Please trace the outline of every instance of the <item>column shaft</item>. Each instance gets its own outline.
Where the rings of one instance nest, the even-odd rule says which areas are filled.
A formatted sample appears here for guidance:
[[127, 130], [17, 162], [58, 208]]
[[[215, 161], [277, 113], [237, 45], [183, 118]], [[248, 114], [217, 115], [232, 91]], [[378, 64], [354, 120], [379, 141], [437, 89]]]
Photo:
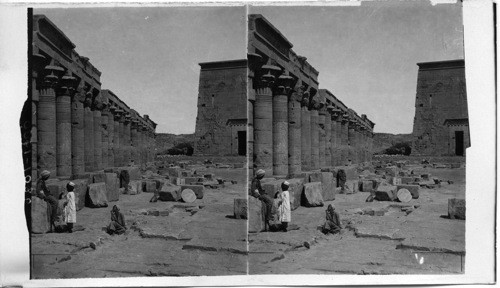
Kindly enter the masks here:
[[333, 150], [332, 143], [332, 127], [331, 115], [328, 111], [325, 116], [325, 121], [324, 128], [326, 136], [325, 153], [325, 166], [327, 167], [331, 167], [332, 165], [332, 148]]
[[94, 164], [95, 170], [102, 170], [103, 168], [102, 163], [102, 137], [101, 116], [101, 111], [97, 109], [96, 108], [93, 112], [94, 134]]
[[320, 168], [319, 165], [319, 114], [317, 109], [313, 109], [310, 111], [311, 115], [311, 160], [312, 158], [311, 166], [311, 170], [316, 170]]
[[101, 113], [101, 120], [102, 142], [102, 168], [104, 169], [110, 167], [109, 164], [109, 153], [108, 155], [109, 147], [109, 138], [108, 123], [109, 111], [105, 107]]
[[114, 121], [114, 116], [112, 112], [111, 111], [108, 115], [108, 123], [107, 127], [108, 133], [108, 167], [115, 167], [114, 150], [114, 126], [115, 128]]
[[38, 167], [42, 170], [48, 170], [52, 175], [56, 175], [57, 170], [56, 157], [56, 143], [57, 139], [56, 132], [56, 105], [55, 92], [52, 86], [45, 86], [40, 90], [39, 99], [37, 119], [38, 127], [37, 135], [38, 141]]
[[72, 146], [71, 137], [71, 98], [69, 89], [65, 89], [56, 97], [56, 131], [57, 135], [56, 139], [57, 143], [56, 147], [57, 175], [60, 176], [71, 176], [72, 172], [71, 151]]
[[273, 136], [273, 175], [288, 175], [288, 96], [280, 93], [276, 94], [278, 95], [273, 96], [273, 100], [272, 107], [273, 114], [272, 116], [273, 122], [272, 126], [273, 130], [272, 132]]
[[303, 171], [307, 171], [311, 170], [311, 128], [310, 130], [311, 124], [311, 114], [308, 108], [308, 104], [304, 105], [303, 102], [301, 109], [301, 165]]
[[325, 160], [326, 152], [326, 141], [325, 120], [325, 113], [324, 108], [322, 108], [317, 112], [319, 112], [318, 121], [319, 146], [319, 167], [317, 168], [322, 168], [326, 166], [326, 158]]
[[302, 170], [301, 165], [302, 140], [301, 133], [302, 133], [301, 128], [301, 106], [302, 92], [293, 92], [290, 99], [288, 103], [288, 170], [288, 174], [292, 177], [301, 173]]
[[133, 163], [137, 164], [139, 163], [138, 154], [138, 136], [137, 127], [135, 123], [132, 123], [131, 128], [131, 147], [132, 145], [131, 154], [131, 159], [135, 162]]
[[124, 141], [125, 141], [123, 146], [124, 148], [124, 165], [129, 165], [131, 158], [131, 132], [130, 121], [126, 120], [124, 123]]
[[86, 106], [84, 109], [84, 151], [85, 171], [90, 172], [95, 171], [94, 163], [94, 117], [90, 107]]
[[72, 124], [71, 133], [72, 142], [71, 140], [72, 150], [72, 174], [76, 175], [85, 173], [84, 152], [84, 106], [82, 102], [82, 98], [81, 91], [79, 91], [78, 96], [74, 98], [72, 102], [71, 120]]
[[256, 89], [256, 93], [254, 109], [254, 164], [256, 169], [264, 169], [267, 175], [273, 175], [273, 133], [272, 126], [273, 128], [272, 93], [270, 87], [264, 87]]

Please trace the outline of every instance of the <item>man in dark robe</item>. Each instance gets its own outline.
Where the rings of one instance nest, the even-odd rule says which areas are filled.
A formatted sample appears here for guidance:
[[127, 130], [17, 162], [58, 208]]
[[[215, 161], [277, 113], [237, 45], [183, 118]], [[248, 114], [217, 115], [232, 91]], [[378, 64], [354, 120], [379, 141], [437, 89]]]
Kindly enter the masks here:
[[41, 172], [40, 177], [37, 182], [36, 189], [36, 195], [40, 198], [47, 202], [48, 206], [48, 213], [50, 220], [50, 233], [54, 232], [58, 209], [58, 200], [53, 196], [51, 192], [48, 188], [46, 184], [46, 180], [50, 177], [50, 172], [46, 170]]
[[342, 226], [338, 212], [336, 212], [334, 208], [330, 203], [326, 211], [326, 220], [322, 228], [322, 232], [325, 234], [331, 233], [334, 234], [340, 232], [343, 227]]
[[261, 183], [261, 179], [265, 177], [265, 170], [259, 169], [256, 173], [256, 175], [252, 181], [250, 190], [249, 195], [259, 199], [262, 203], [264, 208], [265, 222], [265, 231], [268, 231], [269, 227], [269, 223], [271, 219], [271, 213], [273, 205], [273, 199], [267, 195], [262, 187]]
[[116, 234], [120, 235], [121, 234], [122, 234], [127, 230], [124, 217], [117, 206], [115, 205], [114, 205], [111, 212], [111, 221], [107, 228], [107, 233], [111, 235]]

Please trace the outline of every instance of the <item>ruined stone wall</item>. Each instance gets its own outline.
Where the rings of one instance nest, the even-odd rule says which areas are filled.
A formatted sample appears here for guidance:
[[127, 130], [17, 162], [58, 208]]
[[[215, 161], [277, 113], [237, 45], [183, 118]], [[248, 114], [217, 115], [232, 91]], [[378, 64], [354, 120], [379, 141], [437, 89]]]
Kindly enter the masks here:
[[[417, 91], [415, 105], [415, 113], [413, 131], [413, 141], [412, 154], [421, 155], [454, 155], [454, 150], [450, 145], [455, 145], [453, 137], [450, 133], [450, 127], [444, 123], [448, 120], [460, 120], [468, 119], [467, 101], [465, 79], [464, 60], [419, 63], [419, 69], [417, 83]], [[468, 135], [465, 140], [465, 145], [469, 145], [468, 134], [468, 127], [463, 129], [464, 133]]]
[[231, 61], [200, 63], [201, 68], [199, 85], [198, 106], [195, 134], [194, 155], [238, 155], [237, 142], [238, 144], [237, 131], [241, 131], [241, 128], [236, 127], [244, 123], [245, 131], [247, 119], [247, 67], [246, 60], [236, 60]]

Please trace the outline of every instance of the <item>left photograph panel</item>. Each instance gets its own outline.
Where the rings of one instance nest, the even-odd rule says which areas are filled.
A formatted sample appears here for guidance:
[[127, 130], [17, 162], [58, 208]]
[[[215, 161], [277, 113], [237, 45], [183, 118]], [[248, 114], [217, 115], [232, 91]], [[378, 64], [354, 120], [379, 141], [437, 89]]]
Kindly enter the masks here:
[[162, 276], [247, 275], [247, 113], [246, 7], [190, 7], [75, 8], [28, 9], [28, 93], [20, 121], [23, 138], [23, 160], [26, 178], [25, 213], [30, 236], [30, 270], [32, 279]]

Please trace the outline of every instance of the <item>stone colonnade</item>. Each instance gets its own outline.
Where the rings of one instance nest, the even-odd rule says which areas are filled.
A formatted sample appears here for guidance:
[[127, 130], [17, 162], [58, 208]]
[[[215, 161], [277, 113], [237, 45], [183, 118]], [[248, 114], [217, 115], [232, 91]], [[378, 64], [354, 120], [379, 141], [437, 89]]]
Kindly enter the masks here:
[[249, 126], [250, 141], [249, 155], [253, 155], [250, 160], [251, 169], [264, 169], [269, 176], [292, 177], [304, 171], [311, 171], [334, 166], [340, 166], [371, 161], [373, 123], [367, 119], [365, 115], [359, 116], [353, 111], [345, 106], [332, 95], [326, 97], [315, 88], [311, 87], [290, 76], [288, 72], [275, 65], [268, 63], [260, 66], [255, 64], [261, 57], [255, 54], [249, 54], [249, 95], [254, 95], [249, 102]]
[[74, 50], [74, 44], [43, 15], [34, 16], [32, 55], [30, 65], [32, 78], [31, 85], [32, 112], [31, 155], [32, 178], [37, 179], [39, 171], [48, 170], [54, 177], [63, 178], [106, 169], [112, 167], [128, 166], [132, 161], [139, 165], [154, 161], [154, 142], [156, 125], [147, 115], [141, 116], [127, 106], [111, 92], [100, 88], [100, 72], [84, 57], [79, 56]]

